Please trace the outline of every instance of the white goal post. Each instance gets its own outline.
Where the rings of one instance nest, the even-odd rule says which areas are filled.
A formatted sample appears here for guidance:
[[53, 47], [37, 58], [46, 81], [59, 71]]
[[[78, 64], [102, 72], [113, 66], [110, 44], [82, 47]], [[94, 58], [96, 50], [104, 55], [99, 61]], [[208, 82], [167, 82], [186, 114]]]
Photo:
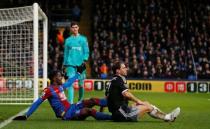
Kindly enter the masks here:
[[31, 6], [29, 6], [14, 8], [0, 9], [0, 104], [30, 104], [38, 98], [39, 94], [39, 90], [47, 86], [47, 63], [48, 47], [47, 43], [48, 33], [48, 20], [46, 15], [41, 9], [37, 3], [35, 3]]

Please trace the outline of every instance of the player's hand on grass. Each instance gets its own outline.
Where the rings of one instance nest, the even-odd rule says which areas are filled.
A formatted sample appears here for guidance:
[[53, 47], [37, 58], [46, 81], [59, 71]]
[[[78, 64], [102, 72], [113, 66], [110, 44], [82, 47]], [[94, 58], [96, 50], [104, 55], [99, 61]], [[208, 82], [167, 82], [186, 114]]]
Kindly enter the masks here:
[[17, 116], [12, 120], [27, 120], [27, 116], [23, 115], [21, 116]]

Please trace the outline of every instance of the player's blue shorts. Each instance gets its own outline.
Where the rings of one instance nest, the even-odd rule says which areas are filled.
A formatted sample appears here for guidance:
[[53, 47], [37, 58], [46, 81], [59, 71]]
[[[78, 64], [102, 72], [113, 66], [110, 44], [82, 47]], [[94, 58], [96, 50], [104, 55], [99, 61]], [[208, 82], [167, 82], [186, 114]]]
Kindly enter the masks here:
[[65, 114], [63, 118], [65, 120], [70, 120], [75, 117], [79, 115], [80, 114], [80, 110], [84, 107], [82, 103], [80, 102], [76, 103], [78, 104], [71, 104], [70, 108], [68, 110]]

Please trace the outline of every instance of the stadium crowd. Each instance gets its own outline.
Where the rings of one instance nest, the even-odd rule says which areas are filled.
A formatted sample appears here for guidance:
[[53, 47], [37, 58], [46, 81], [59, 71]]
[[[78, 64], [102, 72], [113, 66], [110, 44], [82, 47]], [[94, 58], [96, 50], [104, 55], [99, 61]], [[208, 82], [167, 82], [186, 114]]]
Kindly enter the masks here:
[[[193, 2], [187, 0], [183, 1], [179, 0], [172, 0], [170, 1], [164, 0], [99, 0], [101, 1], [94, 0], [93, 8], [92, 12], [93, 16], [92, 33], [93, 43], [90, 43], [91, 51], [90, 60], [91, 72], [92, 78], [109, 78], [113, 74], [111, 68], [113, 64], [114, 60], [123, 60], [129, 69], [128, 77], [132, 78], [155, 79], [167, 78], [168, 79], [188, 79], [192, 80], [199, 79], [208, 79], [210, 76], [210, 7], [208, 0], [193, 0]], [[63, 56], [63, 41], [58, 41], [58, 31], [51, 31], [48, 47], [49, 47], [49, 54], [48, 65], [49, 71], [62, 68]], [[63, 34], [64, 40], [69, 34], [69, 29], [66, 29]]]
[[[92, 53], [91, 57], [92, 77], [101, 77], [101, 74], [107, 73], [109, 78], [112, 73], [111, 68], [114, 60], [123, 60], [127, 65], [130, 70], [128, 77], [134, 78], [153, 79], [159, 79], [163, 78], [172, 79], [188, 79], [192, 80], [197, 79], [208, 79], [210, 76], [210, 70], [209, 66], [210, 62], [210, 3], [206, 0], [191, 0], [193, 1], [185, 0], [172, 0], [170, 1], [164, 0], [94, 0], [93, 19], [92, 31], [93, 37]], [[100, 67], [105, 64], [107, 66], [106, 71], [101, 71]]]
[[[128, 77], [132, 78], [155, 79], [167, 78], [168, 79], [188, 79], [192, 80], [197, 79], [206, 79], [210, 78], [210, 2], [207, 0], [145, 0], [93, 0], [92, 19], [92, 43], [89, 43], [91, 50], [90, 60], [91, 74], [93, 78], [108, 78], [113, 74], [111, 68], [113, 64], [114, 60], [123, 60], [127, 65], [130, 70]], [[39, 3], [42, 8], [49, 16], [51, 18], [56, 11], [71, 10], [69, 13], [73, 20], [80, 21], [83, 7], [82, 4], [82, 0], [64, 0], [60, 1], [52, 0], [48, 1], [36, 0], [31, 1], [23, 0], [9, 0], [8, 5], [2, 4], [6, 7], [21, 6], [26, 4], [30, 5], [35, 1]], [[51, 28], [49, 31], [49, 42], [48, 46], [49, 50], [48, 69], [49, 73], [56, 69], [62, 69], [64, 44], [64, 39], [70, 35], [69, 28], [65, 29], [62, 35], [55, 29]], [[57, 20], [62, 20], [58, 18]]]

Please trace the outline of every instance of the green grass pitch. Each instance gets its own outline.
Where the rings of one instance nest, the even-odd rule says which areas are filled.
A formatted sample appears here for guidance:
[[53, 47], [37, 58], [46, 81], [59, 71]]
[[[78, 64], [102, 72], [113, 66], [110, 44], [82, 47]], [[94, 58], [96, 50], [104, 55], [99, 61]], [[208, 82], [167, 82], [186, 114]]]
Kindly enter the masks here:
[[[63, 129], [210, 129], [210, 94], [194, 93], [184, 93], [179, 94], [173, 93], [150, 93], [134, 92], [135, 95], [143, 100], [149, 101], [150, 102], [157, 106], [164, 111], [168, 112], [174, 109], [175, 107], [180, 106], [181, 108], [181, 115], [177, 118], [175, 122], [171, 123], [163, 122], [163, 121], [151, 118], [147, 114], [137, 122], [130, 123], [128, 122], [122, 122], [102, 121], [97, 121], [90, 117], [84, 121], [63, 121], [56, 118], [53, 112], [48, 103], [49, 102], [44, 102], [32, 116], [26, 121], [13, 121], [2, 129]], [[27, 107], [28, 106], [22, 106], [0, 105], [0, 122], [2, 122], [8, 118], [14, 115]], [[103, 97], [104, 92], [97, 91], [92, 92], [86, 92], [85, 95], [86, 98], [93, 97]], [[109, 111], [106, 108], [105, 112]]]

